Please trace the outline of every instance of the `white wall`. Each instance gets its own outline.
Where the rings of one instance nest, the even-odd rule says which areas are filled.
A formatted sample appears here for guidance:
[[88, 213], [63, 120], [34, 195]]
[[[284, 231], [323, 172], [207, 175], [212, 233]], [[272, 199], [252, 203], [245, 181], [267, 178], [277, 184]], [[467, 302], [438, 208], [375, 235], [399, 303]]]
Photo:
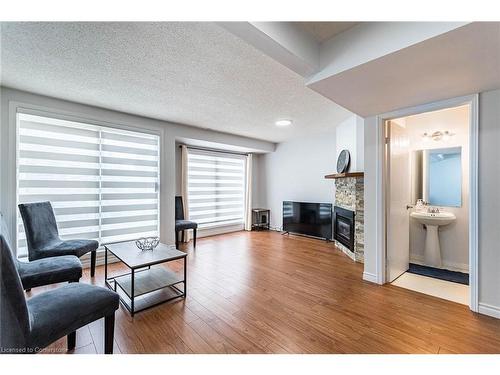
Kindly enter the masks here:
[[160, 169], [160, 236], [162, 241], [166, 243], [174, 243], [174, 197], [176, 193], [176, 141], [187, 139], [198, 140], [253, 150], [259, 152], [272, 152], [275, 148], [274, 143], [208, 130], [152, 119], [85, 105], [7, 88], [1, 86], [0, 149], [0, 184], [1, 188], [0, 207], [5, 215], [7, 223], [11, 231], [11, 237], [15, 243], [14, 223], [16, 211], [15, 183], [16, 179], [15, 170], [15, 113], [18, 106], [48, 111], [64, 115], [73, 116], [83, 119], [120, 126], [132, 129], [147, 129], [160, 135], [161, 142]]
[[499, 218], [500, 204], [500, 89], [479, 94], [479, 101], [479, 234], [479, 310], [500, 318], [500, 222]]
[[377, 248], [382, 248], [384, 242], [384, 238], [379, 236], [384, 219], [383, 214], [384, 203], [380, 198], [382, 195], [382, 184], [379, 176], [377, 172], [384, 155], [380, 142], [382, 138], [381, 130], [378, 126], [378, 118], [374, 116], [365, 119], [364, 124], [364, 219], [364, 273], [363, 278], [368, 281], [379, 283], [383, 283], [383, 267], [377, 255]]
[[[351, 159], [349, 171], [351, 172], [358, 171], [363, 171], [364, 167], [364, 120], [358, 116], [354, 115], [336, 126], [336, 160], [342, 150], [346, 149], [349, 150]], [[336, 168], [332, 172], [336, 172]]]
[[282, 202], [286, 200], [310, 202], [317, 202], [334, 204], [335, 190], [334, 181], [325, 179], [324, 175], [336, 173], [336, 162], [338, 155], [342, 149], [349, 149], [352, 158], [350, 171], [362, 171], [364, 163], [363, 157], [364, 151], [364, 135], [363, 118], [353, 115], [346, 120], [339, 124], [332, 124], [331, 128], [321, 134], [284, 142], [277, 145], [275, 152], [257, 156], [254, 160], [258, 174], [254, 176], [254, 207], [260, 206], [271, 209], [271, 226], [276, 229], [282, 229]]
[[324, 134], [298, 139], [278, 144], [275, 152], [259, 156], [260, 168], [260, 191], [264, 193], [260, 198], [260, 203], [271, 210], [271, 226], [278, 229], [282, 229], [282, 202], [286, 200], [310, 202], [334, 203], [334, 184], [332, 180], [326, 180], [324, 176], [336, 171], [336, 162], [335, 129]]
[[[454, 213], [457, 220], [446, 226], [441, 227], [439, 231], [443, 267], [448, 269], [457, 270], [468, 273], [469, 267], [468, 227], [469, 221], [469, 209], [468, 205], [469, 189], [469, 109], [467, 105], [455, 108], [437, 111], [406, 117], [405, 125], [409, 136], [409, 153], [418, 150], [461, 146], [462, 152], [461, 162], [462, 166], [462, 207], [443, 207], [445, 211]], [[410, 218], [410, 261], [418, 263], [423, 262], [426, 232], [421, 224]], [[454, 135], [447, 141], [423, 140], [422, 134], [426, 132], [430, 134], [437, 130], [448, 131]]]

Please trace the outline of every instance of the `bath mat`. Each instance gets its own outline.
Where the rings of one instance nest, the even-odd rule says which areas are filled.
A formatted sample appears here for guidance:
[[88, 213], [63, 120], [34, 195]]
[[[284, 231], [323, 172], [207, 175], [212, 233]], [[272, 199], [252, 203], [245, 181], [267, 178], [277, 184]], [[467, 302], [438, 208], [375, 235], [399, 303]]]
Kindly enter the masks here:
[[469, 285], [469, 274], [460, 272], [443, 269], [426, 266], [410, 263], [408, 272], [411, 273], [443, 280], [462, 284]]

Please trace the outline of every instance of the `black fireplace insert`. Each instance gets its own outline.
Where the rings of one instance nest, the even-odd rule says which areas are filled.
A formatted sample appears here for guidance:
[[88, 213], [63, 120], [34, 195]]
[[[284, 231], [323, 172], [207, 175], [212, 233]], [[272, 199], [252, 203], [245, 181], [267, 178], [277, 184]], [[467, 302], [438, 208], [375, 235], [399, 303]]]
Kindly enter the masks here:
[[335, 205], [334, 212], [334, 239], [336, 240], [346, 247], [351, 251], [354, 252], [355, 225], [355, 212], [336, 206]]

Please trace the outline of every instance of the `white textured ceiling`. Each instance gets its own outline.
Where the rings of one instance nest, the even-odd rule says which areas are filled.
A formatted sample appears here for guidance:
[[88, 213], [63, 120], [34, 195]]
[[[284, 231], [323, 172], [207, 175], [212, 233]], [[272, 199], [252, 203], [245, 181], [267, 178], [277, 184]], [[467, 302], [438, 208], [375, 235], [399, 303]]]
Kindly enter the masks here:
[[361, 22], [293, 22], [303, 30], [314, 37], [319, 44], [359, 24]]
[[[64, 99], [135, 114], [276, 142], [327, 130], [348, 117], [351, 113], [306, 87], [302, 78], [214, 23], [160, 22], [156, 23], [1, 23], [1, 84], [6, 86]], [[295, 123], [289, 128], [276, 128], [273, 122], [280, 118], [291, 118]]]

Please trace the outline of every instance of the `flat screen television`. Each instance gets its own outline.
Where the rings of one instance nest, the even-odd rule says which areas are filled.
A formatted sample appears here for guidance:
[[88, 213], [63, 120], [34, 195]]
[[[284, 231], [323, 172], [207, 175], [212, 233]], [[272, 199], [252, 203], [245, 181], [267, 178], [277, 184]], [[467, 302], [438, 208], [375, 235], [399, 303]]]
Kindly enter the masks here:
[[328, 203], [315, 203], [303, 202], [283, 201], [283, 230], [286, 232], [301, 234], [326, 239], [332, 239], [332, 204]]

